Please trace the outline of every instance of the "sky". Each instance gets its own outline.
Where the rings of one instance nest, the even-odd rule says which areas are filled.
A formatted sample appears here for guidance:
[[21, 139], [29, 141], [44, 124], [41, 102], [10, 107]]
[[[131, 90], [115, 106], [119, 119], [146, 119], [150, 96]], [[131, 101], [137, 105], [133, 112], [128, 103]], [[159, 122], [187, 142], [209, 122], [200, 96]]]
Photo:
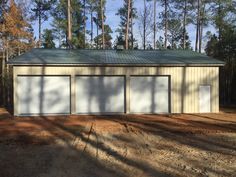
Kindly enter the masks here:
[[[120, 20], [119, 16], [116, 15], [117, 12], [119, 8], [123, 6], [123, 0], [107, 0], [106, 9], [106, 24], [109, 24], [113, 32], [112, 37], [113, 37], [112, 41], [116, 40], [117, 33], [115, 32], [118, 27]], [[188, 31], [191, 42], [192, 47], [194, 48], [195, 42], [195, 35], [196, 31], [195, 26], [191, 25], [188, 25], [187, 30]], [[133, 22], [135, 23], [134, 30], [134, 36], [139, 42], [139, 46], [141, 46], [141, 37], [138, 27], [138, 21], [136, 20]], [[139, 13], [143, 8], [143, 0], [134, 0], [134, 5]], [[48, 19], [50, 20], [44, 22], [42, 26], [42, 29], [51, 28], [52, 18]], [[37, 39], [38, 37], [38, 25], [36, 20], [33, 25], [35, 36]], [[215, 28], [210, 25], [208, 25], [210, 26], [204, 29], [204, 35], [207, 31], [211, 31], [213, 33], [217, 32], [213, 29]], [[163, 8], [159, 6], [161, 5], [157, 3], [157, 14], [161, 12]], [[157, 32], [157, 40], [161, 34], [163, 37], [163, 31], [159, 29]], [[90, 30], [90, 22], [88, 18], [86, 28], [87, 26], [87, 30]], [[203, 41], [203, 48], [206, 43], [206, 41]], [[96, 34], [95, 29], [94, 30], [94, 34]], [[56, 42], [55, 40], [56, 44], [58, 44], [57, 40]], [[152, 36], [150, 36], [151, 40]], [[89, 35], [88, 38], [89, 40]]]

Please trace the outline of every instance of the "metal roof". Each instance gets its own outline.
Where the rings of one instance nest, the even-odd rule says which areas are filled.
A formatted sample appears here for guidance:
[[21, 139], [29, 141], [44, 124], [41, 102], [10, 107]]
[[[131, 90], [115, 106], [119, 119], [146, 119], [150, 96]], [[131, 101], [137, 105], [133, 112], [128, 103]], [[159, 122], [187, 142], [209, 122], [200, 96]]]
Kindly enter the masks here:
[[100, 66], [113, 65], [115, 66], [120, 65], [134, 66], [139, 65], [150, 66], [154, 65], [163, 66], [197, 66], [195, 65], [203, 66], [207, 65], [216, 66], [220, 66], [224, 65], [224, 62], [220, 61], [199, 53], [191, 51], [181, 50], [151, 50], [147, 51], [139, 50], [125, 50], [121, 51], [111, 50], [88, 50], [84, 49], [80, 50], [51, 49], [50, 49], [33, 49], [25, 54], [9, 60], [8, 64], [15, 65], [90, 65], [102, 65]]

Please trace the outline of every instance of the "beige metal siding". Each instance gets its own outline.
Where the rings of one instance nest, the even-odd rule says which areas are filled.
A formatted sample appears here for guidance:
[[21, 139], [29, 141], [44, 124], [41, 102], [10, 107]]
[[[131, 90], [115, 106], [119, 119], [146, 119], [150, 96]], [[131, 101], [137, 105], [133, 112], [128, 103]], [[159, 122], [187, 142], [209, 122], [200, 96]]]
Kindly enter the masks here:
[[[127, 80], [126, 87], [126, 94], [127, 99], [126, 102], [127, 105], [126, 110], [129, 114], [129, 77], [132, 75], [170, 75], [171, 79], [171, 113], [199, 113], [199, 85], [210, 85], [212, 90], [211, 91], [211, 112], [219, 112], [219, 67], [78, 67], [71, 67], [49, 66], [45, 67], [35, 66], [14, 66], [14, 88], [16, 88], [17, 75], [71, 75], [72, 87], [72, 97], [71, 101], [72, 109], [72, 113], [75, 113], [75, 75], [125, 75]], [[14, 96], [15, 114], [17, 114], [17, 96], [14, 90]]]

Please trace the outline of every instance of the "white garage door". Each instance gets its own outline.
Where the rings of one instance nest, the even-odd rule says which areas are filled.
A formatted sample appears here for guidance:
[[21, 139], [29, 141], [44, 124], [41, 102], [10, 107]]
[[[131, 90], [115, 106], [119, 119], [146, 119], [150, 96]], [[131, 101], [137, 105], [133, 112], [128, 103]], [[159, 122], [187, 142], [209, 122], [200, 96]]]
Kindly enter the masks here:
[[46, 114], [70, 114], [70, 77], [65, 76], [18, 76], [17, 81], [18, 113], [21, 115]]
[[131, 113], [169, 113], [169, 79], [166, 75], [166, 77], [156, 76], [151, 77], [151, 76], [138, 77], [134, 76], [136, 77], [131, 77], [130, 84], [130, 109]]
[[78, 76], [76, 79], [76, 113], [79, 114], [85, 114], [92, 113], [96, 114], [109, 113], [124, 113], [124, 104], [125, 100], [124, 87], [124, 77], [117, 77], [113, 76], [109, 77], [105, 76]]

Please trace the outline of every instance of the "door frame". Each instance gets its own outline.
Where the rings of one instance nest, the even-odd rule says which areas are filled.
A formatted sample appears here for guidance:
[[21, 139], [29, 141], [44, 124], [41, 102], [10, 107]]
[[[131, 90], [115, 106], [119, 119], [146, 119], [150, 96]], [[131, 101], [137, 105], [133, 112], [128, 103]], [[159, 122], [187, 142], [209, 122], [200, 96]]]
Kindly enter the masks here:
[[[156, 115], [161, 114], [171, 114], [171, 107], [172, 109], [171, 102], [172, 104], [171, 99], [171, 75], [131, 75], [129, 76], [131, 80], [131, 77], [167, 77], [168, 79], [168, 113], [140, 113], [142, 112], [138, 113], [132, 113], [131, 111], [131, 114], [151, 114], [155, 115], [158, 114]], [[131, 93], [130, 89], [129, 92]], [[132, 97], [128, 98], [131, 99], [131, 98]], [[131, 85], [130, 86], [131, 88]], [[130, 97], [130, 94], [129, 95]]]
[[[212, 85], [210, 84], [201, 84], [200, 86], [199, 84], [198, 91], [198, 101], [199, 109], [199, 113], [211, 113], [212, 111]], [[210, 89], [210, 103], [209, 108], [210, 106], [210, 111], [208, 112], [201, 112], [201, 108], [200, 103], [201, 99], [200, 94], [200, 88], [203, 87], [210, 87], [209, 91]]]
[[[126, 75], [122, 74], [124, 75], [108, 75], [104, 74], [98, 75], [100, 74], [96, 75], [92, 74], [94, 75], [84, 74], [86, 75], [81, 74], [78, 74], [74, 75], [74, 83], [75, 81], [74, 86], [74, 101], [75, 99], [74, 104], [75, 110], [74, 115], [121, 115], [126, 114], [127, 109], [127, 105], [126, 101], [127, 99], [126, 88], [127, 90], [126, 86], [126, 82], [127, 80]], [[76, 102], [77, 104], [76, 97], [76, 89], [77, 87], [76, 82], [76, 78], [78, 77], [119, 77], [123, 78], [124, 84], [124, 89], [123, 87], [124, 95], [124, 111], [120, 113], [119, 112], [115, 113], [117, 112], [112, 113], [114, 112], [109, 113], [111, 112], [105, 113], [77, 113], [76, 110]]]
[[[36, 116], [57, 115], [70, 115], [72, 110], [71, 109], [71, 85], [72, 81], [71, 79], [71, 75], [55, 75], [51, 74], [47, 75], [48, 74], [43, 75], [39, 75], [35, 74], [36, 75], [18, 74], [20, 75], [16, 75], [16, 88], [14, 88], [13, 100], [14, 106], [13, 105], [14, 115], [17, 116]], [[19, 111], [19, 99], [18, 95], [17, 94], [18, 85], [17, 81], [18, 77], [68, 77], [69, 79], [69, 114], [67, 113], [39, 113], [25, 114], [21, 114]], [[18, 97], [17, 99], [14, 97]]]

